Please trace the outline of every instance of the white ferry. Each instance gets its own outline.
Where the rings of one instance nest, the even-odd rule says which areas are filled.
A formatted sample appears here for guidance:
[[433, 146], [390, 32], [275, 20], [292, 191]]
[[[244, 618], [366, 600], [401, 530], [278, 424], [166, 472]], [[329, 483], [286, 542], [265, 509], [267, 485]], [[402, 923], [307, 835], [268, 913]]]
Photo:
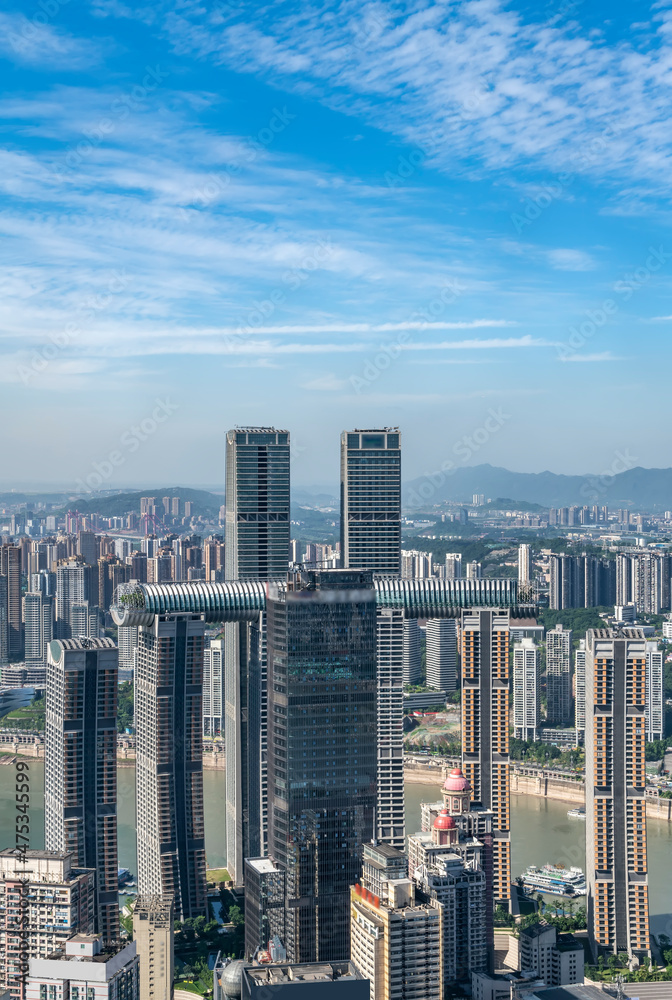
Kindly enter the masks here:
[[580, 868], [575, 867], [565, 868], [561, 866], [546, 865], [541, 868], [532, 865], [521, 875], [524, 888], [531, 892], [538, 892], [567, 897], [574, 897], [586, 895], [586, 885], [584, 873]]
[[574, 818], [582, 820], [586, 820], [586, 812], [584, 808], [575, 808], [568, 810], [567, 815], [570, 818]]

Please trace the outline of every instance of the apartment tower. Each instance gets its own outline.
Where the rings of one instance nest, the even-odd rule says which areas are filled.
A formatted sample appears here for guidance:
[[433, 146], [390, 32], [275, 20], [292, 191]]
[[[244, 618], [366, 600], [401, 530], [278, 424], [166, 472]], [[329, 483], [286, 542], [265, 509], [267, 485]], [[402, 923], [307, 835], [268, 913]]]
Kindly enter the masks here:
[[586, 838], [587, 914], [589, 939], [595, 956], [624, 952], [635, 959], [650, 956], [646, 834], [645, 761], [646, 724], [646, 640], [640, 628], [626, 628], [621, 630], [603, 629], [588, 630], [586, 637]]
[[72, 853], [72, 865], [95, 870], [95, 928], [106, 943], [119, 939], [118, 877], [117, 872], [117, 777], [116, 770], [118, 651], [111, 638], [54, 640], [50, 643], [47, 667], [45, 738], [45, 845], [47, 850]]
[[138, 890], [142, 895], [173, 896], [175, 919], [182, 920], [207, 914], [203, 797], [202, 692], [205, 622], [199, 614], [177, 613], [156, 616], [150, 625], [141, 625], [139, 630], [135, 690], [137, 835], [138, 853]]
[[145, 895], [139, 895], [133, 910], [133, 936], [140, 964], [139, 997], [143, 1000], [171, 1000], [173, 993], [174, 965], [174, 916], [172, 897]]
[[546, 657], [547, 719], [548, 723], [560, 726], [570, 726], [572, 711], [571, 658], [572, 644], [572, 631], [564, 628], [561, 623], [546, 632]]
[[541, 718], [540, 673], [537, 648], [532, 638], [524, 638], [513, 645], [513, 692], [514, 714], [514, 734], [517, 739], [536, 741]]

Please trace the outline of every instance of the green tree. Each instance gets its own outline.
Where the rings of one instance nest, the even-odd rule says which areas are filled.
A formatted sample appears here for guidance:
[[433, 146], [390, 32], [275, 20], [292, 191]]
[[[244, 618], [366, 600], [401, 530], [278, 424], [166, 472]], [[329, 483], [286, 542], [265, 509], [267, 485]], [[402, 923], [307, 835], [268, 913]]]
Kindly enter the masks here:
[[237, 928], [244, 925], [244, 916], [240, 906], [234, 905], [229, 908], [229, 915], [228, 913], [229, 921]]
[[134, 722], [134, 694], [133, 683], [129, 681], [119, 685], [118, 690], [118, 732], [124, 732], [126, 728], [133, 728]]

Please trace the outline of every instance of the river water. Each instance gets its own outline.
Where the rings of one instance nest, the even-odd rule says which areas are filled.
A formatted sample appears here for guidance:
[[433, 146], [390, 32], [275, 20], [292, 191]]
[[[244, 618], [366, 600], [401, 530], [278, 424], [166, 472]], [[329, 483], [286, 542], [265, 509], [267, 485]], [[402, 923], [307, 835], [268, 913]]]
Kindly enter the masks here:
[[[572, 805], [533, 796], [512, 795], [512, 871], [514, 878], [529, 865], [560, 862], [585, 868], [585, 821], [567, 818], [567, 811]], [[672, 825], [650, 818], [647, 825], [651, 927], [654, 934], [667, 933], [672, 939]], [[225, 831], [225, 772], [221, 770], [205, 770], [203, 775], [207, 857], [209, 867], [224, 867], [226, 862]], [[118, 768], [118, 812], [119, 864], [136, 874], [135, 785], [135, 768], [126, 766]], [[0, 849], [14, 846], [14, 802], [15, 770], [10, 764], [0, 767]], [[30, 760], [31, 808], [31, 848], [44, 847], [43, 813], [44, 775], [42, 763]], [[407, 832], [412, 833], [420, 828], [420, 802], [440, 800], [440, 786], [408, 783], [406, 787], [406, 816]]]

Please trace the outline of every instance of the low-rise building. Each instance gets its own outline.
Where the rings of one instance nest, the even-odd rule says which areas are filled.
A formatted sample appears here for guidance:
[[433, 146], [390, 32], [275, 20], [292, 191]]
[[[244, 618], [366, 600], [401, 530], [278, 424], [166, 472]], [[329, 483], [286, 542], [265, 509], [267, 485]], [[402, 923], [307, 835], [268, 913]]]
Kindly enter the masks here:
[[520, 931], [519, 946], [520, 969], [524, 973], [534, 973], [545, 982], [546, 986], [558, 986], [582, 982], [584, 977], [584, 951], [582, 943], [569, 934], [559, 935], [555, 926], [539, 922]]
[[288, 1000], [303, 997], [313, 1000], [363, 1000], [370, 999], [370, 983], [360, 973], [351, 960], [342, 962], [268, 965], [242, 968], [241, 989], [239, 995], [242, 1000], [263, 1000], [272, 993], [274, 1000]]
[[44, 959], [31, 959], [25, 990], [25, 1000], [108, 1000], [140, 1000], [139, 983], [139, 963], [135, 943], [104, 945], [99, 935], [76, 935], [65, 942], [64, 948]]

